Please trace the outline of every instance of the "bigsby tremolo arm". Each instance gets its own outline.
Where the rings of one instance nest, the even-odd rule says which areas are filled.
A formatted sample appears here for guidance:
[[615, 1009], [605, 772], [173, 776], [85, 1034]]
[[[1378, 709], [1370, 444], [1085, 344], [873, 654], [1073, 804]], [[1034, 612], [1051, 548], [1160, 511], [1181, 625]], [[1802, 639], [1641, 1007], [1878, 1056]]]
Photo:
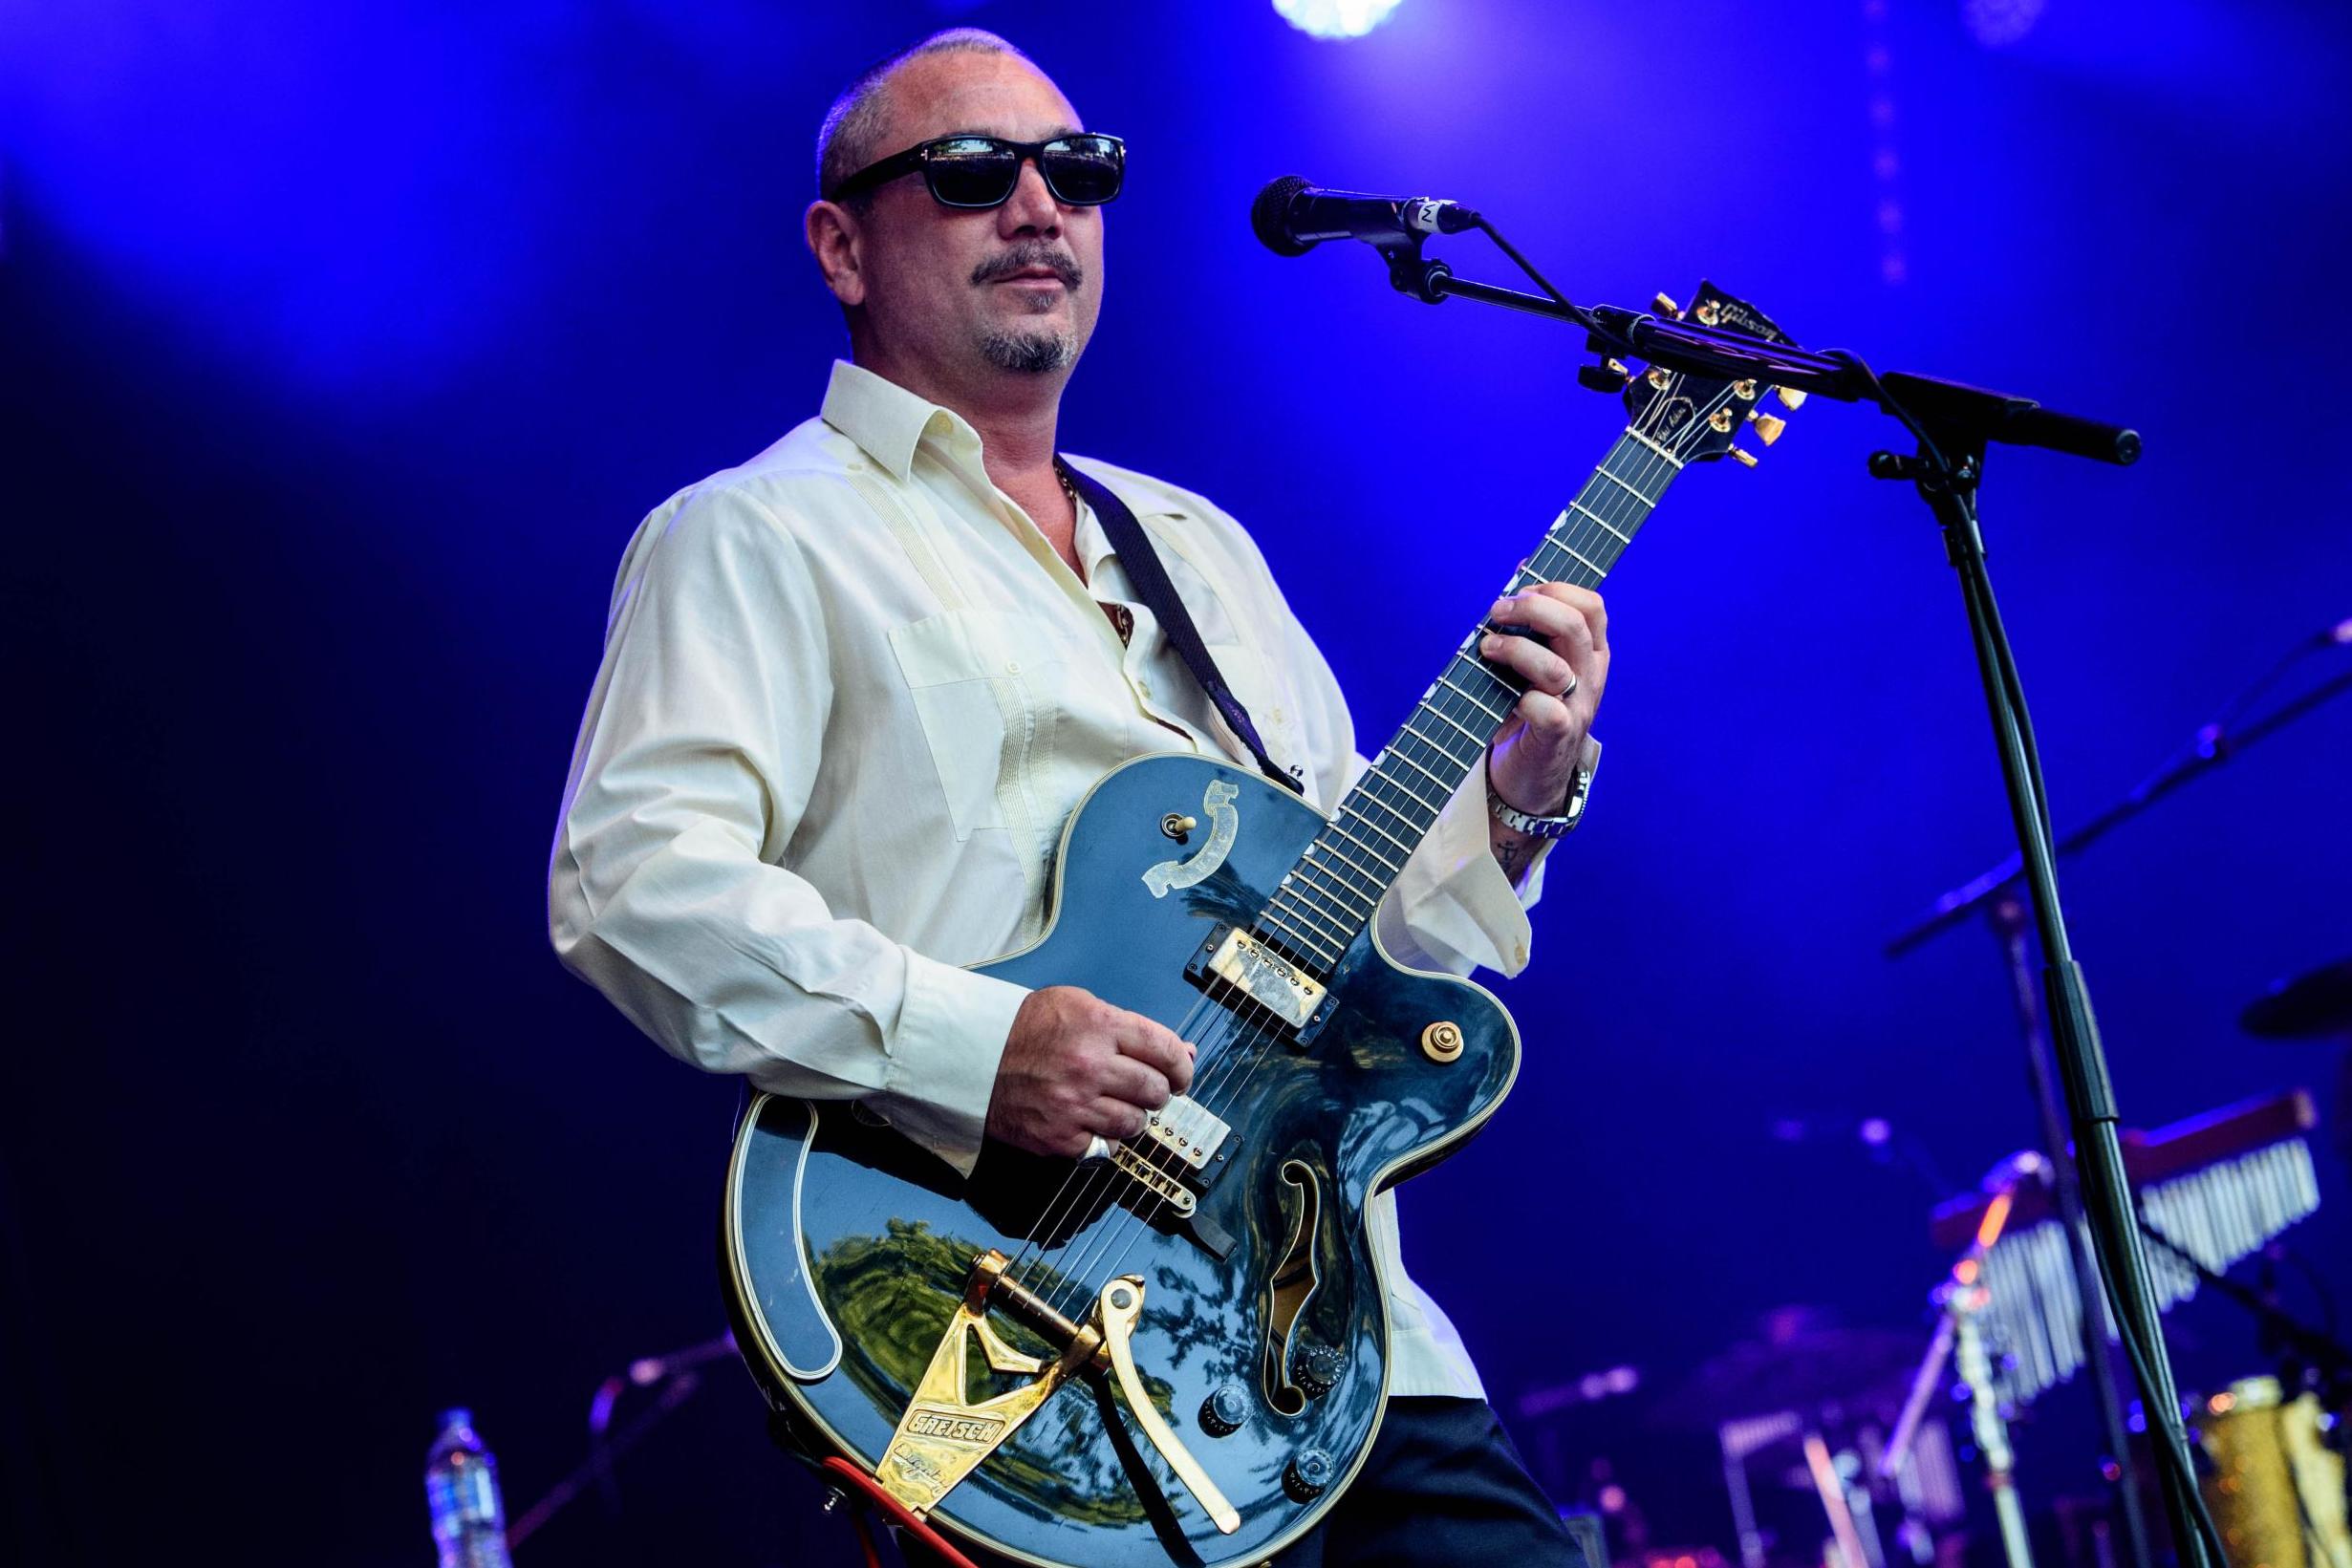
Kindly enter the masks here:
[[[1223, 1534], [1239, 1530], [1239, 1514], [1159, 1416], [1134, 1365], [1131, 1341], [1143, 1302], [1144, 1282], [1138, 1276], [1122, 1276], [1106, 1284], [1089, 1323], [1074, 1323], [1004, 1273], [1009, 1260], [994, 1248], [977, 1258], [964, 1294], [875, 1471], [884, 1489], [917, 1514], [927, 1512], [1011, 1435], [1073, 1374], [1109, 1366], [1120, 1384], [1127, 1405], [1156, 1450]], [[991, 1304], [1003, 1307], [1064, 1348], [1056, 1359], [1028, 1356], [1008, 1345], [986, 1321]], [[968, 1346], [975, 1338], [992, 1370], [1033, 1377], [1033, 1382], [983, 1401], [968, 1400]]]
[[1099, 1299], [1096, 1316], [1112, 1366], [1130, 1411], [1164, 1460], [1194, 1495], [1221, 1533], [1232, 1535], [1241, 1527], [1238, 1513], [1166, 1424], [1149, 1396], [1133, 1358], [1131, 1339], [1142, 1306], [1144, 1283], [1140, 1276], [1119, 1276], [1105, 1285]]

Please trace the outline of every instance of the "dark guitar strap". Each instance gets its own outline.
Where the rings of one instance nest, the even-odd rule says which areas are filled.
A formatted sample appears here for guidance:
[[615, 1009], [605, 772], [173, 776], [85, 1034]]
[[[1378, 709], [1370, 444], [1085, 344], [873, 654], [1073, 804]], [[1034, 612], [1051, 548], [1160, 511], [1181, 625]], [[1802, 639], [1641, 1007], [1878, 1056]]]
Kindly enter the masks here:
[[1251, 719], [1224, 680], [1142, 526], [1116, 493], [1069, 463], [1056, 461], [1079, 496], [1092, 508], [1130, 580], [1219, 714], [1244, 742], [1265, 777], [1302, 795], [1304, 785], [1271, 760]]

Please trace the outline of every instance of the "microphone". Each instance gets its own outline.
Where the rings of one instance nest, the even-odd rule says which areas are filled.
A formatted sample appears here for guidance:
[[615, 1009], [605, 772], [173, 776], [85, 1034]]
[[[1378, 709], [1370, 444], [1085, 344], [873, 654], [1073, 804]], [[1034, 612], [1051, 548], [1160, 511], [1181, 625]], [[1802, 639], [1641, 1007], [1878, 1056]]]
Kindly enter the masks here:
[[1270, 250], [1284, 256], [1301, 255], [1325, 239], [1353, 238], [1380, 245], [1417, 235], [1458, 232], [1476, 226], [1479, 215], [1457, 203], [1432, 198], [1395, 198], [1318, 188], [1297, 176], [1285, 176], [1268, 183], [1252, 202], [1251, 224], [1258, 237]]
[[2320, 646], [2336, 645], [2352, 645], [2352, 616], [2324, 629], [2315, 636], [2314, 641]]

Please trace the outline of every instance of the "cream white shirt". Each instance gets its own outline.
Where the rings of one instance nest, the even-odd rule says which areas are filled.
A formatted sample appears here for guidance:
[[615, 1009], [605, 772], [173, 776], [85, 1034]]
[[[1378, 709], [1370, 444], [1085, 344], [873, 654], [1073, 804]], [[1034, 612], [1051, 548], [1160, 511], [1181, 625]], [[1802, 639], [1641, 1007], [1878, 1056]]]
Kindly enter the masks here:
[[[863, 1098], [897, 1128], [967, 1174], [978, 1155], [999, 1058], [1025, 989], [962, 968], [1025, 945], [1041, 932], [1050, 858], [1068, 812], [1103, 772], [1142, 752], [1185, 750], [1248, 761], [1132, 587], [1090, 509], [1075, 534], [1083, 583], [983, 469], [979, 436], [962, 418], [854, 365], [836, 363], [821, 413], [748, 462], [681, 491], [646, 517], [626, 550], [567, 785], [550, 872], [550, 937], [561, 959], [676, 1056], [770, 1091], [813, 1098]], [[1078, 458], [1149, 529], [1204, 639], [1275, 760], [1327, 811], [1364, 765], [1338, 685], [1240, 525], [1199, 497], [1122, 468]], [[1382, 939], [1399, 961], [1453, 971], [1524, 966], [1541, 863], [1515, 891], [1488, 850], [1483, 777], [1474, 773], [1409, 863], [1379, 915]], [[1380, 1195], [1372, 1222], [1392, 1288], [1392, 1393], [1483, 1396], [1454, 1327], [1402, 1271], [1392, 1195]], [[1124, 648], [1101, 603], [1125, 604], [1135, 623]]]

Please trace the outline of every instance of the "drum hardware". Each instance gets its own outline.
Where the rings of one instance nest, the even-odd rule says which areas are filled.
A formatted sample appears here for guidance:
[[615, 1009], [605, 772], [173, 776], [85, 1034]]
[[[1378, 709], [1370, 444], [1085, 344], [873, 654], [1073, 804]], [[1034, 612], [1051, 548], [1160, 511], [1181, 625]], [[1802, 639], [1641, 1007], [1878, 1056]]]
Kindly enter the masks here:
[[2004, 1178], [1996, 1189], [1969, 1248], [1955, 1263], [1948, 1279], [1931, 1295], [1943, 1318], [1915, 1377], [1886, 1455], [1886, 1469], [1898, 1475], [1910, 1468], [1924, 1416], [1950, 1362], [1968, 1389], [1971, 1431], [1983, 1461], [2008, 1568], [2033, 1568], [2031, 1548], [2015, 1477], [2015, 1463], [1992, 1359], [1987, 1352], [1981, 1321], [1994, 1297], [1985, 1280], [1985, 1262], [2010, 1221], [2018, 1187], [2039, 1172], [2038, 1167], [2011, 1161], [1996, 1171]]
[[2352, 1163], [2352, 958], [2345, 958], [2279, 982], [2240, 1012], [2240, 1029], [2257, 1038], [2276, 1040], [2335, 1040], [2341, 1044], [2336, 1108], [2338, 1147], [2346, 1160]]
[[2352, 1041], [2352, 958], [2346, 958], [2277, 983], [2240, 1012], [2240, 1028], [2257, 1038], [2286, 1040], [2342, 1038]]
[[[701, 1387], [699, 1366], [738, 1354], [732, 1333], [723, 1333], [713, 1339], [657, 1356], [637, 1358], [624, 1371], [604, 1379], [592, 1398], [588, 1421], [591, 1452], [580, 1465], [512, 1519], [506, 1537], [509, 1552], [530, 1536], [593, 1483], [605, 1492], [609, 1501], [615, 1501], [613, 1466]], [[620, 1400], [633, 1387], [653, 1390], [654, 1404], [615, 1431], [612, 1428]]]
[[[2061, 1109], [2049, 1020], [2042, 1010], [2044, 964], [2036, 960], [2033, 912], [2024, 900], [2029, 870], [2049, 888], [2045, 930], [2064, 941], [2064, 926], [2055, 908], [2055, 863], [2089, 845], [2184, 784], [2230, 759], [2352, 687], [2352, 674], [2336, 676], [2249, 723], [2238, 723], [2238, 716], [2290, 666], [2321, 648], [2341, 645], [2340, 624], [2298, 642], [2197, 731], [2190, 743], [2113, 805], [2052, 845], [2045, 805], [2033, 802], [2042, 836], [2019, 840], [2041, 853], [2030, 869], [2022, 851], [1938, 898], [1929, 913], [1891, 939], [1883, 951], [1895, 957], [1982, 908], [1999, 939], [2011, 978], [2046, 1149], [2051, 1150], [2053, 1190], [2058, 1214], [2054, 1251], [2044, 1246], [2041, 1273], [2057, 1281], [2050, 1264], [2061, 1263], [2073, 1278], [2058, 1288], [2078, 1302], [2068, 1354], [2089, 1367], [2111, 1459], [2104, 1469], [2125, 1527], [2129, 1568], [2149, 1568], [2152, 1560], [2108, 1345], [2116, 1331], [2090, 1245], [2089, 1217], [2078, 1189], [2069, 1128]], [[2069, 952], [2046, 954], [2054, 994], [2071, 995], [2065, 1034], [2080, 1044], [2090, 1011]], [[2161, 1391], [2152, 1396], [2169, 1406], [2171, 1397], [2160, 1326], [2139, 1295], [2143, 1280], [2129, 1279], [2126, 1295]], [[2091, 1119], [2082, 1126], [2098, 1143], [2096, 1162], [2111, 1228], [2121, 1225], [2128, 1203], [2111, 1149], [2097, 1133], [2112, 1123]], [[2185, 1516], [2195, 1512], [2183, 1493], [2177, 1431], [2166, 1431], [2168, 1495]], [[2098, 1071], [2079, 1070], [2074, 1083], [2105, 1085], [2092, 1030], [2089, 1056]], [[2109, 1246], [2127, 1254], [2130, 1236], [2108, 1234]], [[2020, 824], [2028, 820], [2027, 802], [2012, 798]]]
[[[1782, 1307], [1765, 1319], [1763, 1338], [1737, 1344], [1704, 1363], [1653, 1414], [1656, 1425], [1714, 1432], [1721, 1454], [1725, 1487], [1738, 1537], [1741, 1568], [1765, 1568], [1768, 1540], [1750, 1478], [1759, 1467], [1788, 1476], [1790, 1487], [1811, 1493], [1828, 1525], [1842, 1563], [1857, 1568], [1888, 1568], [1888, 1554], [1875, 1516], [1881, 1503], [1902, 1504], [1903, 1525], [1898, 1538], [1914, 1559], [1927, 1524], [1954, 1518], [1963, 1511], [1955, 1481], [1941, 1486], [1948, 1507], [1924, 1514], [1914, 1505], [1936, 1486], [1901, 1488], [1881, 1462], [1882, 1433], [1899, 1407], [1916, 1354], [1916, 1339], [1904, 1333], [1834, 1327], [1817, 1308]], [[1934, 1448], [1948, 1464], [1949, 1445]]]

